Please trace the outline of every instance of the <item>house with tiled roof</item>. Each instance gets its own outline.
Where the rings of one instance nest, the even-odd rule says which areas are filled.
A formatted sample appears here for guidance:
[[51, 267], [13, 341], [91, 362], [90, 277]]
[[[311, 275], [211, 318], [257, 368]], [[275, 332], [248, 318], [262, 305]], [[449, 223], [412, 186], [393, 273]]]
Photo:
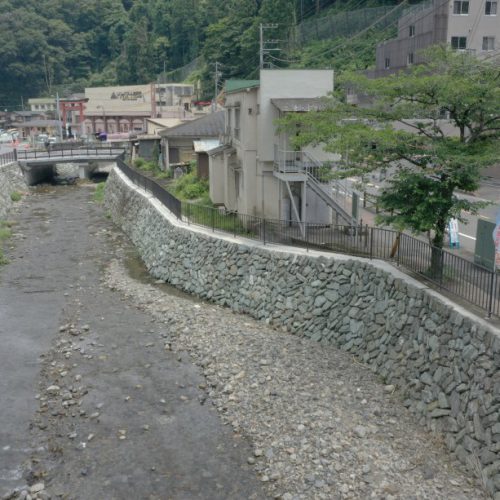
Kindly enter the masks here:
[[[224, 111], [217, 111], [185, 123], [166, 129], [158, 131], [158, 134], [161, 138], [161, 146], [163, 166], [166, 170], [174, 165], [182, 164], [196, 159], [195, 142], [204, 141], [205, 145], [210, 141], [217, 141], [224, 132]], [[203, 146], [198, 143], [198, 154]], [[208, 158], [206, 158], [206, 169], [208, 172]]]

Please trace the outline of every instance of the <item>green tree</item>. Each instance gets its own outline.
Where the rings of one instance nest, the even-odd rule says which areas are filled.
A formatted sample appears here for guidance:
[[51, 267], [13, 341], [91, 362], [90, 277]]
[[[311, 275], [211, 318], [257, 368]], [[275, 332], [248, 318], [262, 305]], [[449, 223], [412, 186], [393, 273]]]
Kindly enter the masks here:
[[[300, 126], [300, 133], [296, 139], [297, 145], [312, 143], [323, 143], [328, 151], [343, 153], [348, 151], [349, 162], [344, 158], [339, 171], [340, 176], [358, 175], [362, 177], [369, 172], [384, 169], [394, 172], [378, 200], [384, 212], [379, 218], [379, 222], [389, 224], [399, 229], [409, 229], [415, 232], [430, 232], [432, 245], [439, 250], [434, 252], [431, 272], [439, 272], [441, 254], [447, 222], [454, 217], [465, 222], [464, 212], [473, 214], [485, 204], [472, 202], [458, 196], [456, 191], [472, 192], [477, 189], [482, 168], [494, 164], [500, 156], [500, 70], [498, 66], [463, 53], [454, 52], [440, 47], [427, 52], [428, 63], [385, 78], [371, 79], [355, 74], [344, 75], [340, 80], [340, 88], [329, 101], [324, 111], [291, 116], [283, 123], [286, 128]], [[371, 105], [360, 107], [347, 103], [344, 90], [348, 87], [369, 97]]]

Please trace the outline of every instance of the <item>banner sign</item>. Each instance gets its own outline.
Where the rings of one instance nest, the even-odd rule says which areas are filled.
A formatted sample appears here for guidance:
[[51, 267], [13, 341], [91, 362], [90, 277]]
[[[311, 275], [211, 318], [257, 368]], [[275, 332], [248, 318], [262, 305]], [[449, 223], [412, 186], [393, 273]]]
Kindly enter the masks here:
[[460, 244], [459, 243], [459, 234], [458, 221], [455, 217], [449, 220], [448, 227], [450, 247], [459, 248]]

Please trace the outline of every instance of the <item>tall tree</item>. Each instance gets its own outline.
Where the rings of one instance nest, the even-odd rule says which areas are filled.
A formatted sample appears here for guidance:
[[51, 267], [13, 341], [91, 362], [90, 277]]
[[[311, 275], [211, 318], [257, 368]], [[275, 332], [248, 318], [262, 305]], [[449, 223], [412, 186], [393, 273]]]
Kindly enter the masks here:
[[[447, 222], [453, 217], [465, 221], [464, 213], [475, 213], [483, 205], [469, 201], [457, 195], [457, 191], [472, 192], [477, 189], [482, 168], [494, 164], [500, 157], [500, 67], [467, 54], [455, 52], [440, 47], [428, 52], [428, 64], [414, 67], [409, 71], [387, 77], [372, 80], [356, 74], [345, 75], [340, 81], [341, 86], [324, 111], [289, 117], [284, 126], [293, 127], [300, 123], [300, 133], [296, 140], [297, 144], [323, 143], [326, 150], [342, 153], [349, 151], [349, 163], [344, 159], [339, 172], [339, 176], [362, 175], [372, 171], [389, 168], [394, 172], [386, 188], [382, 190], [379, 203], [384, 212], [378, 222], [417, 232], [431, 232], [433, 246], [442, 249]], [[345, 99], [346, 86], [371, 98], [371, 105], [364, 107], [351, 106]], [[439, 251], [434, 253], [432, 266], [435, 273], [440, 270]]]

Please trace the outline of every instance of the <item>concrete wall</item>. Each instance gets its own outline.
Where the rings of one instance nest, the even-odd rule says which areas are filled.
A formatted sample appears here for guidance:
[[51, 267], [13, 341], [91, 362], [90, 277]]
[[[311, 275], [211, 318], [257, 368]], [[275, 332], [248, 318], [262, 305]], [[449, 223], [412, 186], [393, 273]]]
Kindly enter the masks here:
[[[439, 43], [451, 43], [451, 38], [457, 36], [467, 36], [467, 49], [473, 51], [477, 54], [488, 54], [482, 50], [483, 36], [495, 37], [495, 49], [500, 48], [500, 26], [499, 15], [485, 15], [485, 1], [469, 0], [469, 11], [467, 15], [454, 14], [454, 0], [444, 1], [434, 0], [433, 6], [402, 17], [398, 22], [398, 35], [396, 39], [386, 41], [376, 47], [376, 75], [381, 77], [385, 73], [406, 67], [409, 53], [414, 53], [414, 63], [423, 62], [423, 57], [418, 53], [423, 49]], [[415, 36], [409, 37], [409, 25], [415, 26]], [[385, 64], [385, 58], [390, 58], [390, 68], [386, 71]]]
[[106, 188], [106, 206], [115, 221], [131, 238], [153, 276], [165, 280], [186, 291], [253, 316], [278, 328], [319, 341], [334, 344], [368, 365], [388, 383], [394, 385], [402, 401], [423, 425], [442, 433], [449, 449], [475, 473], [480, 473], [489, 491], [500, 497], [500, 333], [481, 320], [401, 273], [386, 263], [334, 254], [325, 254], [275, 246], [265, 247], [256, 242], [241, 240], [186, 226], [175, 220], [160, 203], [135, 188], [123, 175], [115, 170], [110, 176]]
[[24, 180], [23, 175], [17, 163], [13, 163], [8, 165], [0, 166], [0, 219], [5, 218], [13, 203], [11, 199], [11, 193], [15, 191], [21, 191], [26, 190], [26, 184]]
[[451, 43], [451, 36], [467, 36], [467, 49], [475, 51], [476, 54], [482, 53], [483, 36], [491, 36], [495, 37], [495, 49], [500, 48], [500, 10], [495, 16], [485, 15], [485, 1], [469, 0], [469, 13], [466, 15], [461, 15], [453, 14], [453, 2], [449, 1], [448, 12], [448, 25], [447, 42]]
[[274, 122], [278, 117], [278, 110], [271, 104], [271, 99], [280, 98], [306, 98], [323, 97], [333, 91], [334, 81], [334, 75], [333, 70], [264, 70], [260, 70], [259, 111], [257, 128], [258, 156], [260, 161], [274, 161], [274, 148], [276, 132], [276, 126]]

